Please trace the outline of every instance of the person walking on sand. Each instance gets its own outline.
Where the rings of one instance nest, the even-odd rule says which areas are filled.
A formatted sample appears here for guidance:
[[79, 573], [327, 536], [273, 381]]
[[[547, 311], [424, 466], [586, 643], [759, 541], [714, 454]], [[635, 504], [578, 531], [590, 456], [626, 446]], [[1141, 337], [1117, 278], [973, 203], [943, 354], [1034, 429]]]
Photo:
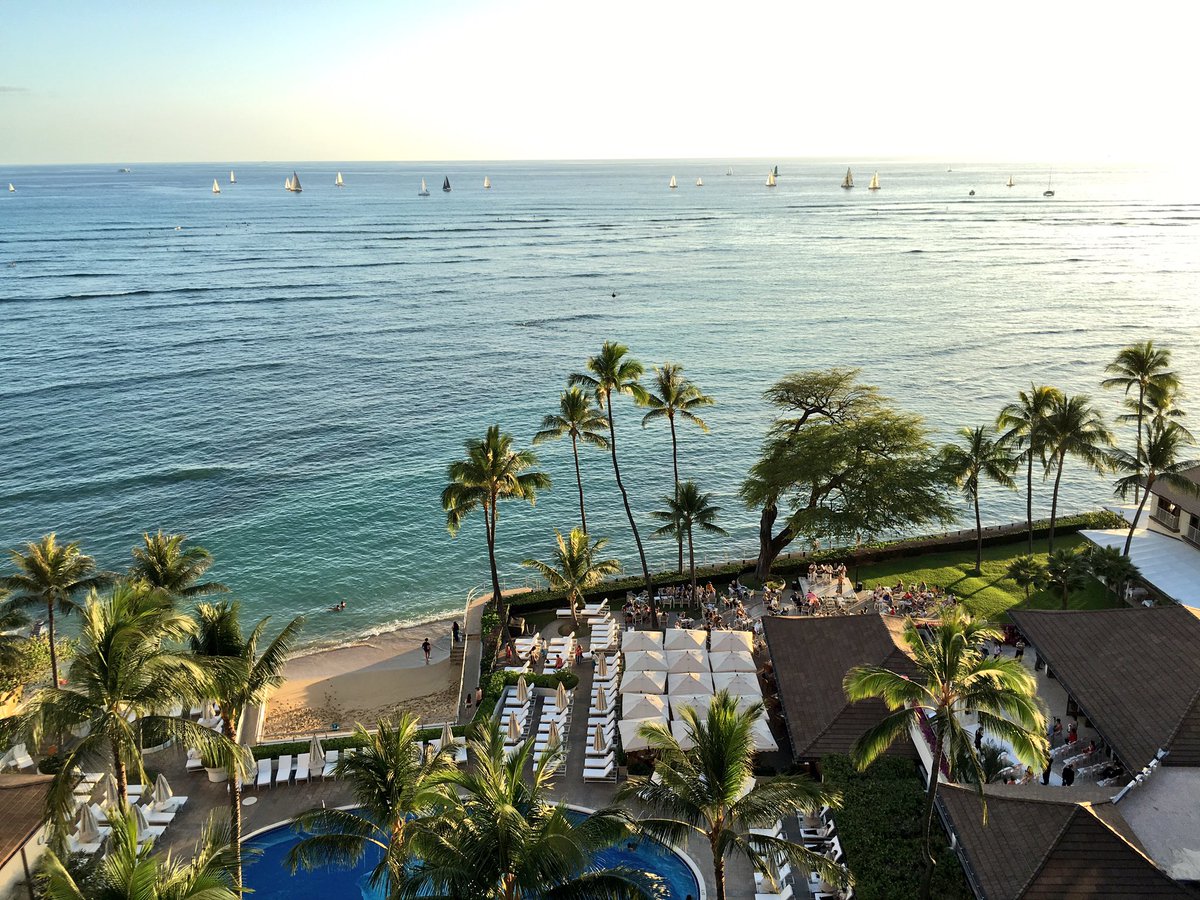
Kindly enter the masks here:
[[431, 652], [432, 646], [428, 638], [425, 638], [421, 646], [425, 657], [425, 664], [429, 666], [431, 659]]
[[453, 643], [457, 644], [461, 641], [460, 632], [460, 626], [458, 622], [454, 621], [452, 625]]

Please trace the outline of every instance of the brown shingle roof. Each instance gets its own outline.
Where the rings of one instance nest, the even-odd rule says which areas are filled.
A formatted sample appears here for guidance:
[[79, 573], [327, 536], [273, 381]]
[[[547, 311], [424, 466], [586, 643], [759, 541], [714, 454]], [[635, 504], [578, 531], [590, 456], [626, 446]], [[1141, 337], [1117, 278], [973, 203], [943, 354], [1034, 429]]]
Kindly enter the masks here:
[[21, 775], [7, 774], [0, 776], [0, 839], [0, 868], [7, 864], [45, 820], [46, 816], [45, 808], [52, 775]]
[[1162, 765], [1200, 766], [1200, 610], [1177, 605], [1082, 611], [1013, 610], [1010, 616], [1107, 743], [1129, 770], [1139, 770], [1154, 758], [1160, 748], [1170, 751]]
[[[763, 623], [796, 760], [815, 760], [828, 753], [847, 754], [860, 736], [888, 713], [881, 699], [848, 703], [842, 685], [847, 670], [859, 664], [880, 665], [904, 674], [916, 674], [916, 668], [904, 648], [902, 619], [869, 615], [838, 617], [765, 617]], [[891, 752], [911, 755], [914, 751], [908, 741], [895, 743]]]
[[1000, 797], [989, 794], [987, 802], [988, 823], [983, 825], [980, 801], [972, 790], [943, 784], [938, 795], [942, 813], [957, 836], [960, 850], [977, 893], [986, 900], [1054, 900], [1094, 898], [1192, 897], [1196, 896], [1166, 875], [1121, 833], [1128, 828], [1111, 804], [1095, 805]]

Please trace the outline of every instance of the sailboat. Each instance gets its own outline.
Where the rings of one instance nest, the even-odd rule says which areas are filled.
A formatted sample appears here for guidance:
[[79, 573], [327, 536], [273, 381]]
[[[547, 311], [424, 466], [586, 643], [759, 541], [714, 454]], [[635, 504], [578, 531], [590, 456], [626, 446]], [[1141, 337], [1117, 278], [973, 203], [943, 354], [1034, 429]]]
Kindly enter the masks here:
[[484, 189], [490, 189], [491, 185], [490, 178], [485, 175], [483, 185]]
[[8, 191], [10, 192], [14, 192], [16, 191], [15, 187], [12, 183], [8, 183]]
[[732, 166], [727, 169], [726, 176], [731, 176], [734, 174]]
[[672, 189], [677, 189], [677, 183], [676, 178], [673, 174], [670, 179], [669, 188]]
[[220, 194], [221, 192], [217, 179], [214, 179], [212, 186], [212, 193], [216, 194]]
[[854, 186], [853, 178], [851, 169], [849, 167], [841, 186], [844, 189], [852, 189]]
[[285, 179], [285, 191], [292, 191], [292, 181], [290, 177]]
[[701, 187], [703, 186], [703, 182], [702, 177], [698, 177], [696, 181], [696, 185], [697, 187]]
[[427, 188], [426, 183], [424, 178], [421, 179], [421, 188], [417, 196], [426, 197], [430, 196], [430, 192]]
[[1055, 196], [1055, 192], [1052, 188], [1052, 172], [1048, 177], [1047, 189], [1043, 193], [1043, 197], [1051, 197]]
[[451, 188], [448, 176], [445, 176], [444, 183], [442, 188], [443, 192], [450, 192]]
[[876, 191], [880, 189], [878, 174], [877, 172], [873, 173], [873, 174], [868, 186], [868, 190], [872, 191]]
[[775, 165], [772, 171], [772, 175], [777, 179], [779, 175], [778, 166], [779, 165]]
[[344, 182], [342, 176], [339, 170], [336, 175], [335, 182], [335, 186], [340, 187], [344, 187]]
[[229, 180], [231, 184], [236, 184], [236, 179], [235, 174], [232, 169], [230, 172]]
[[1014, 187], [1015, 183], [1011, 174], [1010, 175], [1006, 184], [1008, 188]]
[[772, 188], [777, 187], [776, 180], [776, 175], [774, 170], [768, 172], [768, 174], [765, 186]]
[[285, 181], [285, 190], [298, 193], [302, 191], [302, 188], [297, 175], [294, 171], [293, 175]]

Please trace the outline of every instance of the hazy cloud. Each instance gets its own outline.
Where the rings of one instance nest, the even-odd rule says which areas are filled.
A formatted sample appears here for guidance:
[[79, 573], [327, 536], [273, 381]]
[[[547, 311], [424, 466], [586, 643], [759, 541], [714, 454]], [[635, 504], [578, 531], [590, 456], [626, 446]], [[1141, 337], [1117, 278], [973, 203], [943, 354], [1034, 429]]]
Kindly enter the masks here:
[[7, 93], [18, 93], [29, 92], [28, 88], [22, 86], [6, 85], [0, 85], [0, 94]]

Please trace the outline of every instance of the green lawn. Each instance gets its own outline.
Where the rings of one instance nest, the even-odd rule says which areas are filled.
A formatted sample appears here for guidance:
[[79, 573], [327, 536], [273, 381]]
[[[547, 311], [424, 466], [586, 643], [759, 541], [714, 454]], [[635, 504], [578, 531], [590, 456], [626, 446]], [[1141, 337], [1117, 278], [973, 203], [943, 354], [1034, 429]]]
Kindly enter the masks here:
[[[1043, 609], [1061, 609], [1061, 596], [1045, 590], [1033, 591], [1026, 605], [1023, 590], [1005, 576], [1008, 562], [1026, 552], [1028, 541], [1020, 540], [1015, 543], [983, 548], [982, 576], [974, 575], [975, 550], [937, 553], [891, 560], [861, 567], [857, 576], [868, 590], [878, 585], [894, 585], [901, 579], [907, 584], [925, 582], [953, 592], [975, 616], [1001, 622], [1009, 609], [1018, 606]], [[1091, 609], [1113, 607], [1117, 602], [1098, 580], [1090, 579], [1087, 587], [1071, 595], [1069, 609]], [[1078, 534], [1056, 536], [1056, 548], [1077, 548], [1087, 543]], [[1035, 553], [1044, 564], [1046, 557], [1046, 541], [1035, 541]]]

